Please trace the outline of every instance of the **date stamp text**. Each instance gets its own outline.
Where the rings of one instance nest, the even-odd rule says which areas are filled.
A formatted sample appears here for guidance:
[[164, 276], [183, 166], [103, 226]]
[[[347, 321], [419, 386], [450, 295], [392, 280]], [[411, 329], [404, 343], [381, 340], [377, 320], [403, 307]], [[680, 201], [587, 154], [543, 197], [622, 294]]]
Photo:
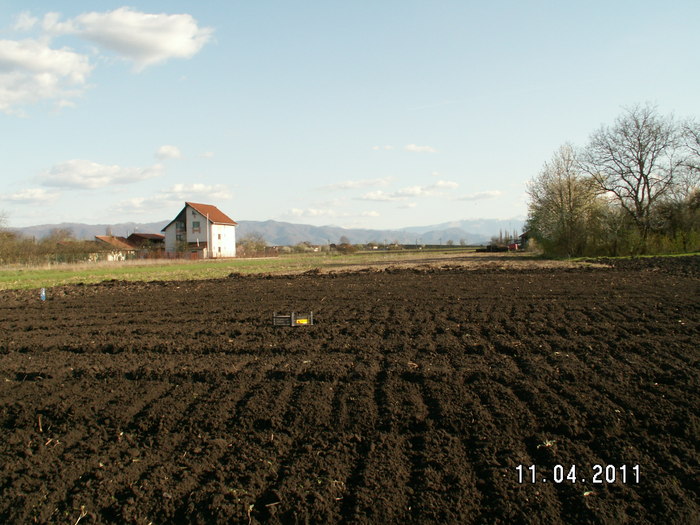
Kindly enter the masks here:
[[630, 466], [626, 465], [593, 465], [589, 468], [579, 468], [575, 465], [555, 465], [550, 469], [539, 468], [535, 465], [520, 465], [515, 468], [518, 484], [529, 483], [533, 484], [540, 483], [552, 483], [559, 484], [563, 483], [604, 484], [620, 483], [625, 484], [639, 484], [641, 477], [641, 469], [639, 465]]

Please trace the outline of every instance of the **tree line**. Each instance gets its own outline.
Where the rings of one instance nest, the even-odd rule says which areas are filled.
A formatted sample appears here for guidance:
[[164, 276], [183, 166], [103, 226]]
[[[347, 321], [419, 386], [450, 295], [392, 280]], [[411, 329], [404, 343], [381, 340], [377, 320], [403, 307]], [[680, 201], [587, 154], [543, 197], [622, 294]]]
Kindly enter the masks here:
[[660, 115], [655, 107], [647, 104], [625, 108], [612, 125], [604, 125], [591, 134], [588, 144], [581, 149], [567, 143], [561, 146], [533, 179], [527, 185], [529, 200], [526, 228], [531, 244], [536, 245], [548, 256], [634, 255], [653, 253], [687, 252], [700, 250], [700, 124], [694, 119], [677, 120], [672, 116]]
[[49, 235], [39, 241], [30, 237], [26, 237], [6, 229], [4, 216], [0, 215], [0, 264], [41, 264], [61, 262], [79, 262], [91, 260], [97, 250], [94, 241], [80, 241], [75, 239], [71, 230], [58, 228], [51, 231]]

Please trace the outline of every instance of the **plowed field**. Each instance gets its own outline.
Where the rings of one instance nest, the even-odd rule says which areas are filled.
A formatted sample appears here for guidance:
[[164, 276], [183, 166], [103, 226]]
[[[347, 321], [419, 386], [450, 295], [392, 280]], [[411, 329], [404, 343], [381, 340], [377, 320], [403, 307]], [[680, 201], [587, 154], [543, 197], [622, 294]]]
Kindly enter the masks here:
[[[239, 277], [211, 281], [156, 283], [109, 283], [48, 289], [45, 303], [36, 291], [0, 292], [0, 522], [5, 523], [530, 523], [697, 523], [700, 516], [698, 446], [700, 440], [699, 391], [700, 283], [697, 257], [667, 263], [651, 260], [625, 268], [478, 270], [463, 268], [426, 268], [278, 277]], [[272, 312], [312, 311], [314, 326], [272, 327]]]

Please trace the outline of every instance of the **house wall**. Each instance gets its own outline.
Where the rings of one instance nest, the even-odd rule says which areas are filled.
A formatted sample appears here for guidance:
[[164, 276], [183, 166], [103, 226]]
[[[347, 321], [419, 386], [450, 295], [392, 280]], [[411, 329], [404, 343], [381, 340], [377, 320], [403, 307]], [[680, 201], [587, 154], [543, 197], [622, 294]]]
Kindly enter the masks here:
[[[164, 231], [165, 239], [165, 247], [166, 251], [173, 252], [177, 250], [179, 239], [177, 238], [178, 234], [178, 223], [186, 220], [186, 209], [183, 209], [178, 215], [173, 222], [168, 225]], [[181, 240], [187, 240], [186, 238]]]
[[125, 253], [118, 251], [112, 251], [107, 254], [107, 261], [125, 261], [126, 257]]
[[[186, 209], [186, 217], [187, 241], [193, 243], [199, 241], [200, 245], [204, 246], [207, 242], [207, 218], [188, 206]], [[199, 223], [199, 228], [195, 229], [194, 224], [195, 222]]]
[[175, 223], [171, 223], [164, 231], [165, 239], [165, 251], [172, 252], [176, 251], [177, 244], [176, 239], [176, 227]]
[[211, 224], [211, 234], [210, 238], [211, 244], [211, 257], [236, 257], [236, 235], [235, 226], [231, 225], [215, 224]]

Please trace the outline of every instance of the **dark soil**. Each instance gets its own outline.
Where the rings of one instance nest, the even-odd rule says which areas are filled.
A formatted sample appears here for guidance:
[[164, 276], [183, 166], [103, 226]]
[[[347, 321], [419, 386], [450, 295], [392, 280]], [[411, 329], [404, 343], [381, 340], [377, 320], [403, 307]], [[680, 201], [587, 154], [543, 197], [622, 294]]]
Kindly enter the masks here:
[[[700, 515], [698, 447], [700, 440], [698, 341], [700, 334], [700, 284], [697, 257], [680, 263], [636, 262], [630, 267], [519, 271], [446, 269], [392, 270], [289, 277], [240, 277], [211, 281], [156, 283], [110, 283], [49, 289], [44, 303], [36, 291], [0, 292], [0, 523], [184, 523], [696, 523]], [[273, 327], [272, 314], [314, 311], [314, 326]], [[577, 479], [554, 481], [575, 466]], [[530, 482], [530, 465], [536, 465], [536, 483]], [[591, 483], [598, 467], [602, 484]], [[518, 464], [527, 479], [519, 483]]]
[[680, 256], [678, 257], [653, 257], [611, 258], [603, 258], [589, 259], [592, 262], [609, 265], [617, 269], [626, 270], [633, 270], [661, 272], [679, 275], [686, 275], [700, 277], [700, 256]]

